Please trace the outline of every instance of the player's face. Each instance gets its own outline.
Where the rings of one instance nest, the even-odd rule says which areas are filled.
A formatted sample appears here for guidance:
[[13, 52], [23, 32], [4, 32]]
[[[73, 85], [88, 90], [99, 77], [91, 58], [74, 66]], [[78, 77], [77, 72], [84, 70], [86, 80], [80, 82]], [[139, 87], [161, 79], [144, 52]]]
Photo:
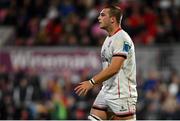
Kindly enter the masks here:
[[103, 29], [107, 29], [107, 28], [110, 24], [111, 23], [110, 19], [111, 19], [109, 15], [109, 9], [107, 8], [105, 9], [103, 9], [100, 13], [99, 18], [98, 16], [99, 24], [100, 28]]

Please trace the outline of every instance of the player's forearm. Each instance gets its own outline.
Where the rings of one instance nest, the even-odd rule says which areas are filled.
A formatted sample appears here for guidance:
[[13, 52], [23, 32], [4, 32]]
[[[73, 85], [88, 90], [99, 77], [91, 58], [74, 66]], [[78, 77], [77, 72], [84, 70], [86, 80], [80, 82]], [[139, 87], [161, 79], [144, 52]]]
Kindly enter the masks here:
[[103, 70], [92, 78], [94, 79], [96, 84], [99, 84], [108, 79], [112, 77], [113, 76], [118, 73], [119, 69], [118, 69], [111, 67], [109, 67]]
[[90, 81], [90, 82], [92, 85], [99, 84], [115, 75], [116, 74], [117, 74], [122, 66], [125, 59], [126, 58], [120, 57], [113, 57], [111, 61], [111, 63], [107, 68], [103, 70], [92, 78]]

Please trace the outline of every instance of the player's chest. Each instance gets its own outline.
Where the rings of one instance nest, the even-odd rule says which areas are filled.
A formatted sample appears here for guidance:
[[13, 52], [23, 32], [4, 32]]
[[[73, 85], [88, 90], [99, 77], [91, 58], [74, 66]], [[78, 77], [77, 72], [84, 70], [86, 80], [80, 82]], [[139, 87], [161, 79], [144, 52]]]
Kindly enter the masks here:
[[112, 45], [113, 41], [111, 40], [105, 40], [105, 41], [102, 47], [101, 52], [101, 56], [102, 60], [107, 60], [105, 61], [111, 60], [112, 56], [112, 50], [113, 52], [112, 48], [113, 50]]

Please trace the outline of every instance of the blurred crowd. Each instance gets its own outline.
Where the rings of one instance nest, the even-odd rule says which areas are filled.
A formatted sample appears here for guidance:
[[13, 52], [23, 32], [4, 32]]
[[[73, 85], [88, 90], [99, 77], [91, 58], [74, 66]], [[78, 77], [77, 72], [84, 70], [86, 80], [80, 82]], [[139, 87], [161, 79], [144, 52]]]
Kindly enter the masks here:
[[[74, 72], [70, 70], [66, 70], [57, 74], [51, 75], [39, 74], [35, 69], [31, 68], [23, 70], [17, 67], [12, 72], [8, 72], [5, 65], [0, 65], [0, 119], [6, 119], [10, 120], [14, 119], [19, 120], [34, 120], [32, 119], [41, 120], [47, 120], [51, 119], [56, 120], [82, 120], [87, 119], [91, 106], [101, 86], [94, 88], [84, 97], [80, 97], [76, 95], [73, 89], [77, 83], [82, 80], [86, 80], [93, 76], [90, 69], [86, 68], [79, 72]], [[177, 72], [172, 70], [170, 74], [164, 78], [163, 72], [156, 70], [150, 70], [146, 78], [142, 77], [141, 73], [142, 72], [138, 71], [137, 78], [137, 87], [139, 95], [137, 105], [137, 120], [155, 120], [159, 119], [164, 120], [169, 120], [180, 119], [180, 80], [179, 76]]]
[[107, 4], [114, 3], [118, 4], [122, 9], [124, 14], [123, 19], [122, 25], [125, 30], [130, 34], [136, 44], [149, 45], [156, 43], [172, 43], [180, 41], [180, 11], [180, 4], [179, 0], [112, 0], [72, 0], [0, 0], [0, 25], [9, 26], [14, 26], [15, 30], [15, 37], [14, 42], [10, 43], [13, 45], [20, 46], [32, 46], [45, 45], [49, 46], [53, 45], [86, 46], [96, 46], [100, 45], [104, 39], [106, 33], [98, 28], [98, 22], [97, 17], [99, 13], [103, 6]]
[[[180, 42], [180, 0], [96, 0], [0, 0], [0, 26], [13, 26], [15, 30], [14, 42], [8, 42], [14, 46], [96, 46], [100, 46], [104, 40], [106, 34], [103, 30], [99, 30], [97, 17], [103, 6], [112, 2], [117, 3], [122, 9], [124, 14], [122, 23], [122, 27], [129, 33], [136, 45], [155, 45], [161, 43], [171, 44]], [[31, 68], [23, 70], [17, 67], [12, 72], [8, 72], [6, 65], [0, 65], [0, 119], [13, 119], [32, 120], [51, 119], [58, 120], [56, 119], [69, 120], [77, 119], [79, 120], [86, 119], [92, 104], [100, 88], [99, 86], [90, 91], [86, 97], [79, 97], [74, 92], [74, 86], [80, 81], [88, 79], [92, 76], [90, 70], [86, 68], [80, 72], [74, 72], [70, 70], [54, 75], [39, 74], [35, 69]], [[171, 73], [164, 78], [162, 72], [158, 70], [150, 70], [146, 78], [142, 77], [141, 72], [137, 70], [137, 87], [139, 95], [137, 106], [137, 119], [169, 119], [180, 119], [180, 78], [177, 71], [172, 70]]]
[[148, 77], [146, 78], [142, 78], [140, 72], [138, 73], [137, 80], [138, 86], [137, 86], [139, 97], [138, 96], [137, 111], [137, 119], [144, 120], [176, 120], [180, 119], [179, 112], [180, 114], [180, 81], [179, 74], [174, 70], [171, 71], [171, 73], [165, 76], [162, 71], [154, 70], [155, 69], [148, 71]]
[[71, 120], [76, 119], [80, 120], [87, 119], [88, 113], [90, 109], [95, 97], [98, 93], [99, 87], [95, 88], [89, 92], [86, 97], [80, 97], [74, 93], [74, 88], [80, 80], [86, 80], [89, 78], [90, 70], [87, 68], [78, 73], [72, 72], [71, 70], [67, 70], [61, 73], [53, 75], [43, 75], [39, 74], [36, 70], [32, 68], [26, 69], [15, 68], [12, 72], [8, 72], [6, 66], [1, 64], [0, 67], [0, 119], [7, 120], [47, 120]]

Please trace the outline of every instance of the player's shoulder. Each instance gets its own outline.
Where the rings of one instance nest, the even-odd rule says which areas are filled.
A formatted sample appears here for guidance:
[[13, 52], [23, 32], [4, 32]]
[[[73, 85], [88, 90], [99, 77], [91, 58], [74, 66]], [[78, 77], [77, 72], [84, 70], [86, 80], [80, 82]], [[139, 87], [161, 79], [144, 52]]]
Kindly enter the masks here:
[[115, 40], [119, 41], [123, 41], [124, 42], [125, 41], [131, 43], [132, 41], [132, 40], [128, 33], [122, 29], [123, 30], [119, 31], [115, 39]]
[[121, 32], [120, 30], [118, 36], [125, 38], [130, 38], [129, 34], [124, 30], [122, 28]]

